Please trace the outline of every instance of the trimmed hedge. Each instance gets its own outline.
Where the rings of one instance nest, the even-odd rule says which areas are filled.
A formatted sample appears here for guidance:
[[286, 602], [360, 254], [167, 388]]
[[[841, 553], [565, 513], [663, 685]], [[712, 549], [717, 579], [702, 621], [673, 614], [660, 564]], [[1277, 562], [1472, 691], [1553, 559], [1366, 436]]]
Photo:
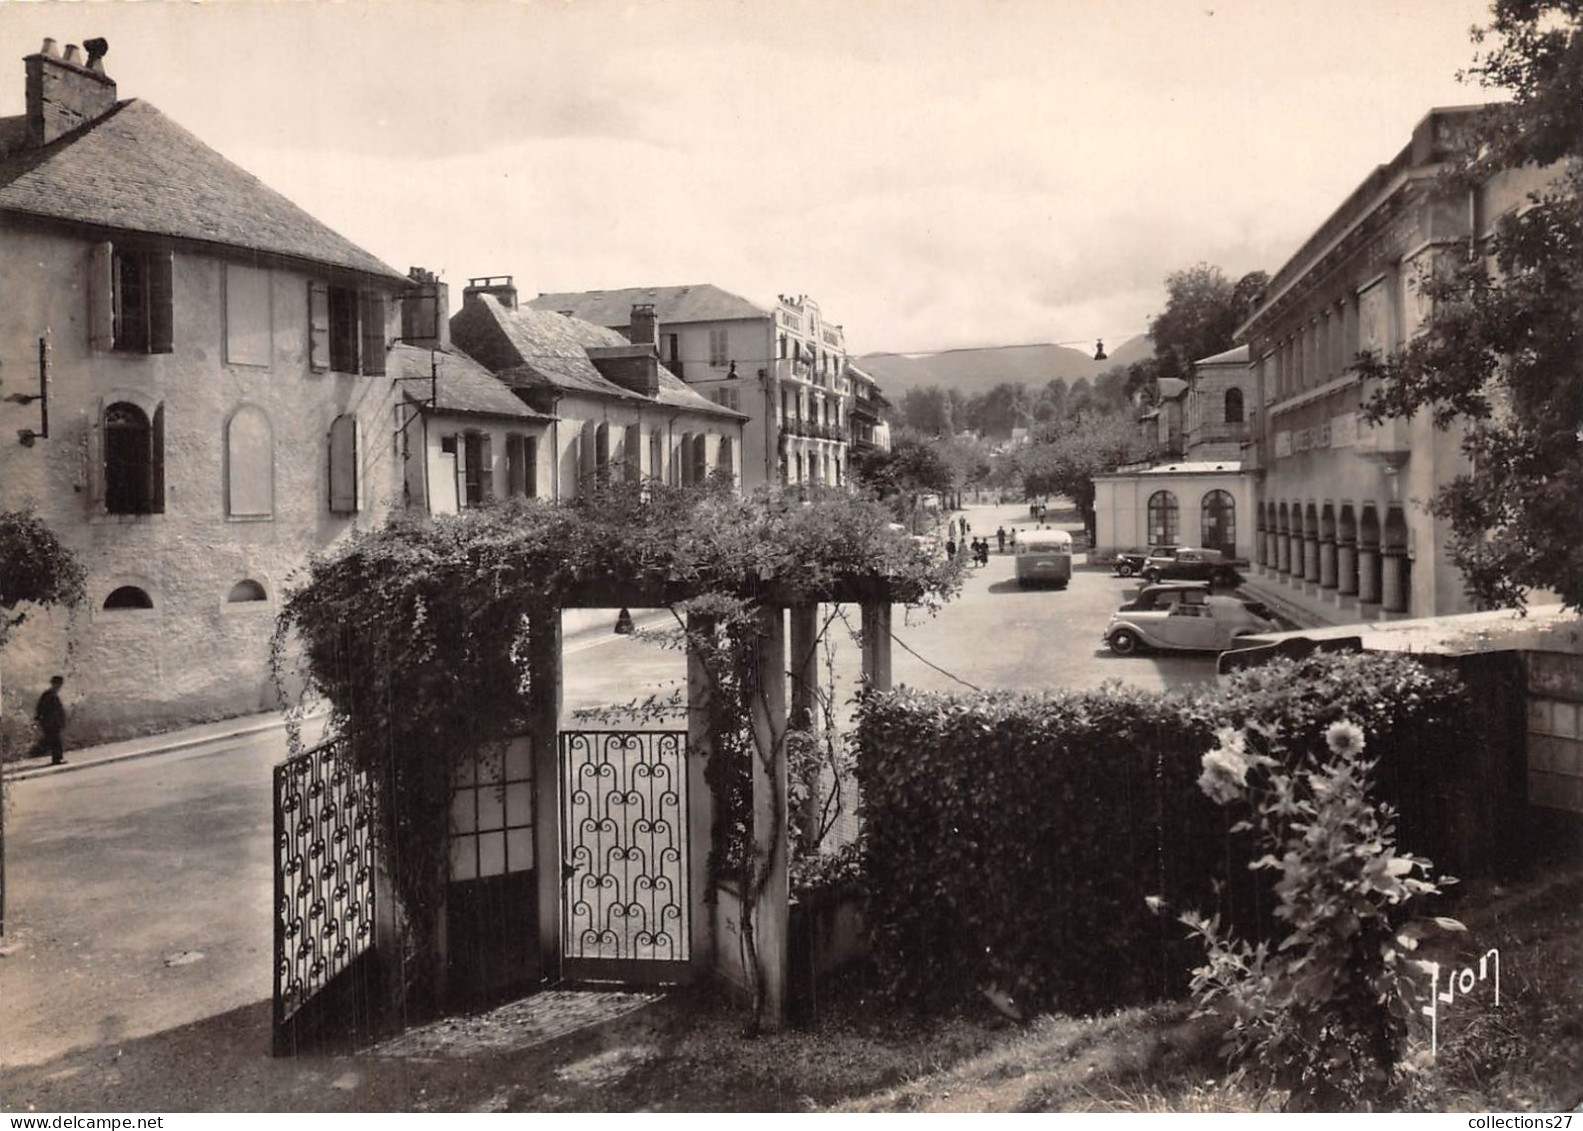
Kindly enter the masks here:
[[[1243, 672], [1220, 685], [1161, 695], [1113, 686], [1089, 693], [941, 695], [902, 690], [863, 696], [857, 717], [857, 774], [863, 791], [866, 882], [875, 964], [892, 993], [921, 1005], [942, 1005], [992, 985], [1010, 993], [1026, 1009], [1096, 1010], [1183, 992], [1203, 949], [1175, 921], [1176, 911], [1195, 907], [1258, 933], [1271, 902], [1246, 865], [1257, 855], [1247, 833], [1232, 832], [1234, 817], [1204, 796], [1196, 783], [1216, 728], [1253, 722], [1277, 728], [1294, 759], [1322, 750], [1324, 727], [1345, 716], [1364, 726], [1382, 793], [1402, 810], [1399, 841], [1405, 850], [1432, 856], [1443, 791], [1435, 793], [1433, 768], [1464, 732], [1465, 697], [1460, 683], [1402, 656], [1318, 655]], [[1145, 897], [1162, 897], [1166, 908], [1152, 914]]]

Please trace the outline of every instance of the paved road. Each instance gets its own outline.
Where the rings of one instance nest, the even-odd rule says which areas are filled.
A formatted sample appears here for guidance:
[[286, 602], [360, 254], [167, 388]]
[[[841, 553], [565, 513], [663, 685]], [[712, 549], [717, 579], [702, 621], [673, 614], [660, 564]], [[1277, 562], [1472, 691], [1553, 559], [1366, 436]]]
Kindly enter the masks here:
[[[283, 736], [272, 732], [164, 756], [14, 783], [7, 830], [8, 930], [0, 945], [0, 1067], [47, 1063], [68, 1050], [147, 1035], [266, 999], [271, 992], [270, 767], [286, 754]], [[893, 649], [895, 681], [937, 690], [963, 689], [953, 676], [985, 688], [1091, 688], [1113, 678], [1153, 689], [1213, 679], [1212, 657], [1113, 657], [1099, 641], [1099, 630], [1132, 584], [1100, 573], [1079, 570], [1067, 591], [1022, 591], [1014, 584], [1010, 556], [992, 556], [990, 566], [972, 573], [960, 598], [933, 617], [896, 618], [895, 636], [907, 646]], [[573, 642], [566, 651], [567, 709], [625, 701], [682, 687], [683, 657], [648, 643], [614, 635]], [[1020, 508], [969, 510], [976, 532], [1027, 516]], [[857, 647], [837, 632], [837, 673], [845, 681], [856, 676]]]

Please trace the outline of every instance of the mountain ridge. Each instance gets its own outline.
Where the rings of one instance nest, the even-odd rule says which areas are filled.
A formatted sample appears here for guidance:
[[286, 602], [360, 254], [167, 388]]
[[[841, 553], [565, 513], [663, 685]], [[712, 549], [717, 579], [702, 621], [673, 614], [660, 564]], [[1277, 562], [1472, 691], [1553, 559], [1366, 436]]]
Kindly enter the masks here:
[[1091, 380], [1116, 365], [1124, 366], [1153, 356], [1152, 341], [1145, 335], [1137, 335], [1118, 346], [1101, 362], [1085, 351], [1053, 344], [1037, 344], [953, 349], [923, 354], [874, 353], [853, 358], [853, 363], [874, 377], [886, 398], [896, 404], [910, 390], [934, 385], [957, 389], [967, 396], [983, 393], [1004, 382], [1021, 382], [1032, 392], [1059, 378], [1069, 386], [1081, 377]]

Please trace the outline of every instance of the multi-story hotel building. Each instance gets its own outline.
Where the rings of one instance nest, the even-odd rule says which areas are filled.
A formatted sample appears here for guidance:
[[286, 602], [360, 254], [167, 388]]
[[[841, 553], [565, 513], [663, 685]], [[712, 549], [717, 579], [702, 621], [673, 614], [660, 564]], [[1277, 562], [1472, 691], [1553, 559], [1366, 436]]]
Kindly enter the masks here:
[[1361, 353], [1390, 354], [1423, 330], [1431, 303], [1418, 284], [1442, 263], [1492, 234], [1494, 221], [1554, 174], [1528, 168], [1499, 173], [1470, 189], [1444, 181], [1479, 107], [1434, 109], [1418, 124], [1407, 147], [1363, 182], [1278, 271], [1237, 337], [1248, 344], [1257, 395], [1243, 467], [1254, 476], [1258, 535], [1253, 549], [1258, 573], [1325, 618], [1337, 622], [1465, 612], [1471, 607], [1460, 575], [1445, 552], [1446, 531], [1425, 506], [1437, 491], [1469, 466], [1460, 448], [1461, 429], [1436, 430], [1426, 413], [1369, 427], [1358, 411], [1375, 391], [1359, 379], [1354, 363]]
[[527, 305], [631, 334], [631, 309], [650, 307], [657, 323], [662, 365], [712, 401], [747, 415], [742, 460], [743, 486], [846, 483], [852, 393], [843, 328], [824, 319], [816, 301], [805, 296], [779, 296], [773, 306], [762, 306], [708, 284], [542, 294]]

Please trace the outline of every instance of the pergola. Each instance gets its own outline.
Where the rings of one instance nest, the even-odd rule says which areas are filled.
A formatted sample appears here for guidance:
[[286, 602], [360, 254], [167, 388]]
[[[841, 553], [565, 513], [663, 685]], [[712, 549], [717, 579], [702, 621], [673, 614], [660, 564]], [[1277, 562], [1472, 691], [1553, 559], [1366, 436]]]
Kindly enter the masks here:
[[[752, 912], [761, 1024], [774, 1027], [784, 1019], [788, 973], [788, 841], [785, 818], [788, 790], [786, 739], [789, 720], [817, 717], [819, 604], [857, 604], [861, 610], [861, 679], [876, 690], [891, 687], [891, 605], [919, 600], [922, 591], [899, 590], [889, 578], [844, 578], [814, 599], [767, 582], [741, 593], [758, 605], [753, 677], [760, 692], [752, 697], [749, 720], [757, 751], [771, 753], [752, 760], [752, 840], [768, 875]], [[557, 789], [538, 788], [534, 799], [537, 860], [560, 862], [564, 835], [559, 758], [563, 696], [561, 611], [568, 608], [661, 608], [700, 595], [672, 582], [612, 579], [586, 585], [530, 610], [527, 657], [529, 680], [528, 725], [536, 782], [557, 782]], [[714, 752], [708, 712], [710, 682], [695, 640], [709, 625], [690, 613], [687, 626], [687, 863], [690, 896], [688, 977], [719, 975], [744, 990], [752, 984], [742, 957], [724, 943], [740, 935], [740, 924], [731, 913], [746, 914], [740, 893], [716, 891], [706, 907], [716, 806], [703, 769]], [[564, 887], [561, 867], [537, 868], [538, 942], [547, 977], [558, 978], [562, 951]]]

